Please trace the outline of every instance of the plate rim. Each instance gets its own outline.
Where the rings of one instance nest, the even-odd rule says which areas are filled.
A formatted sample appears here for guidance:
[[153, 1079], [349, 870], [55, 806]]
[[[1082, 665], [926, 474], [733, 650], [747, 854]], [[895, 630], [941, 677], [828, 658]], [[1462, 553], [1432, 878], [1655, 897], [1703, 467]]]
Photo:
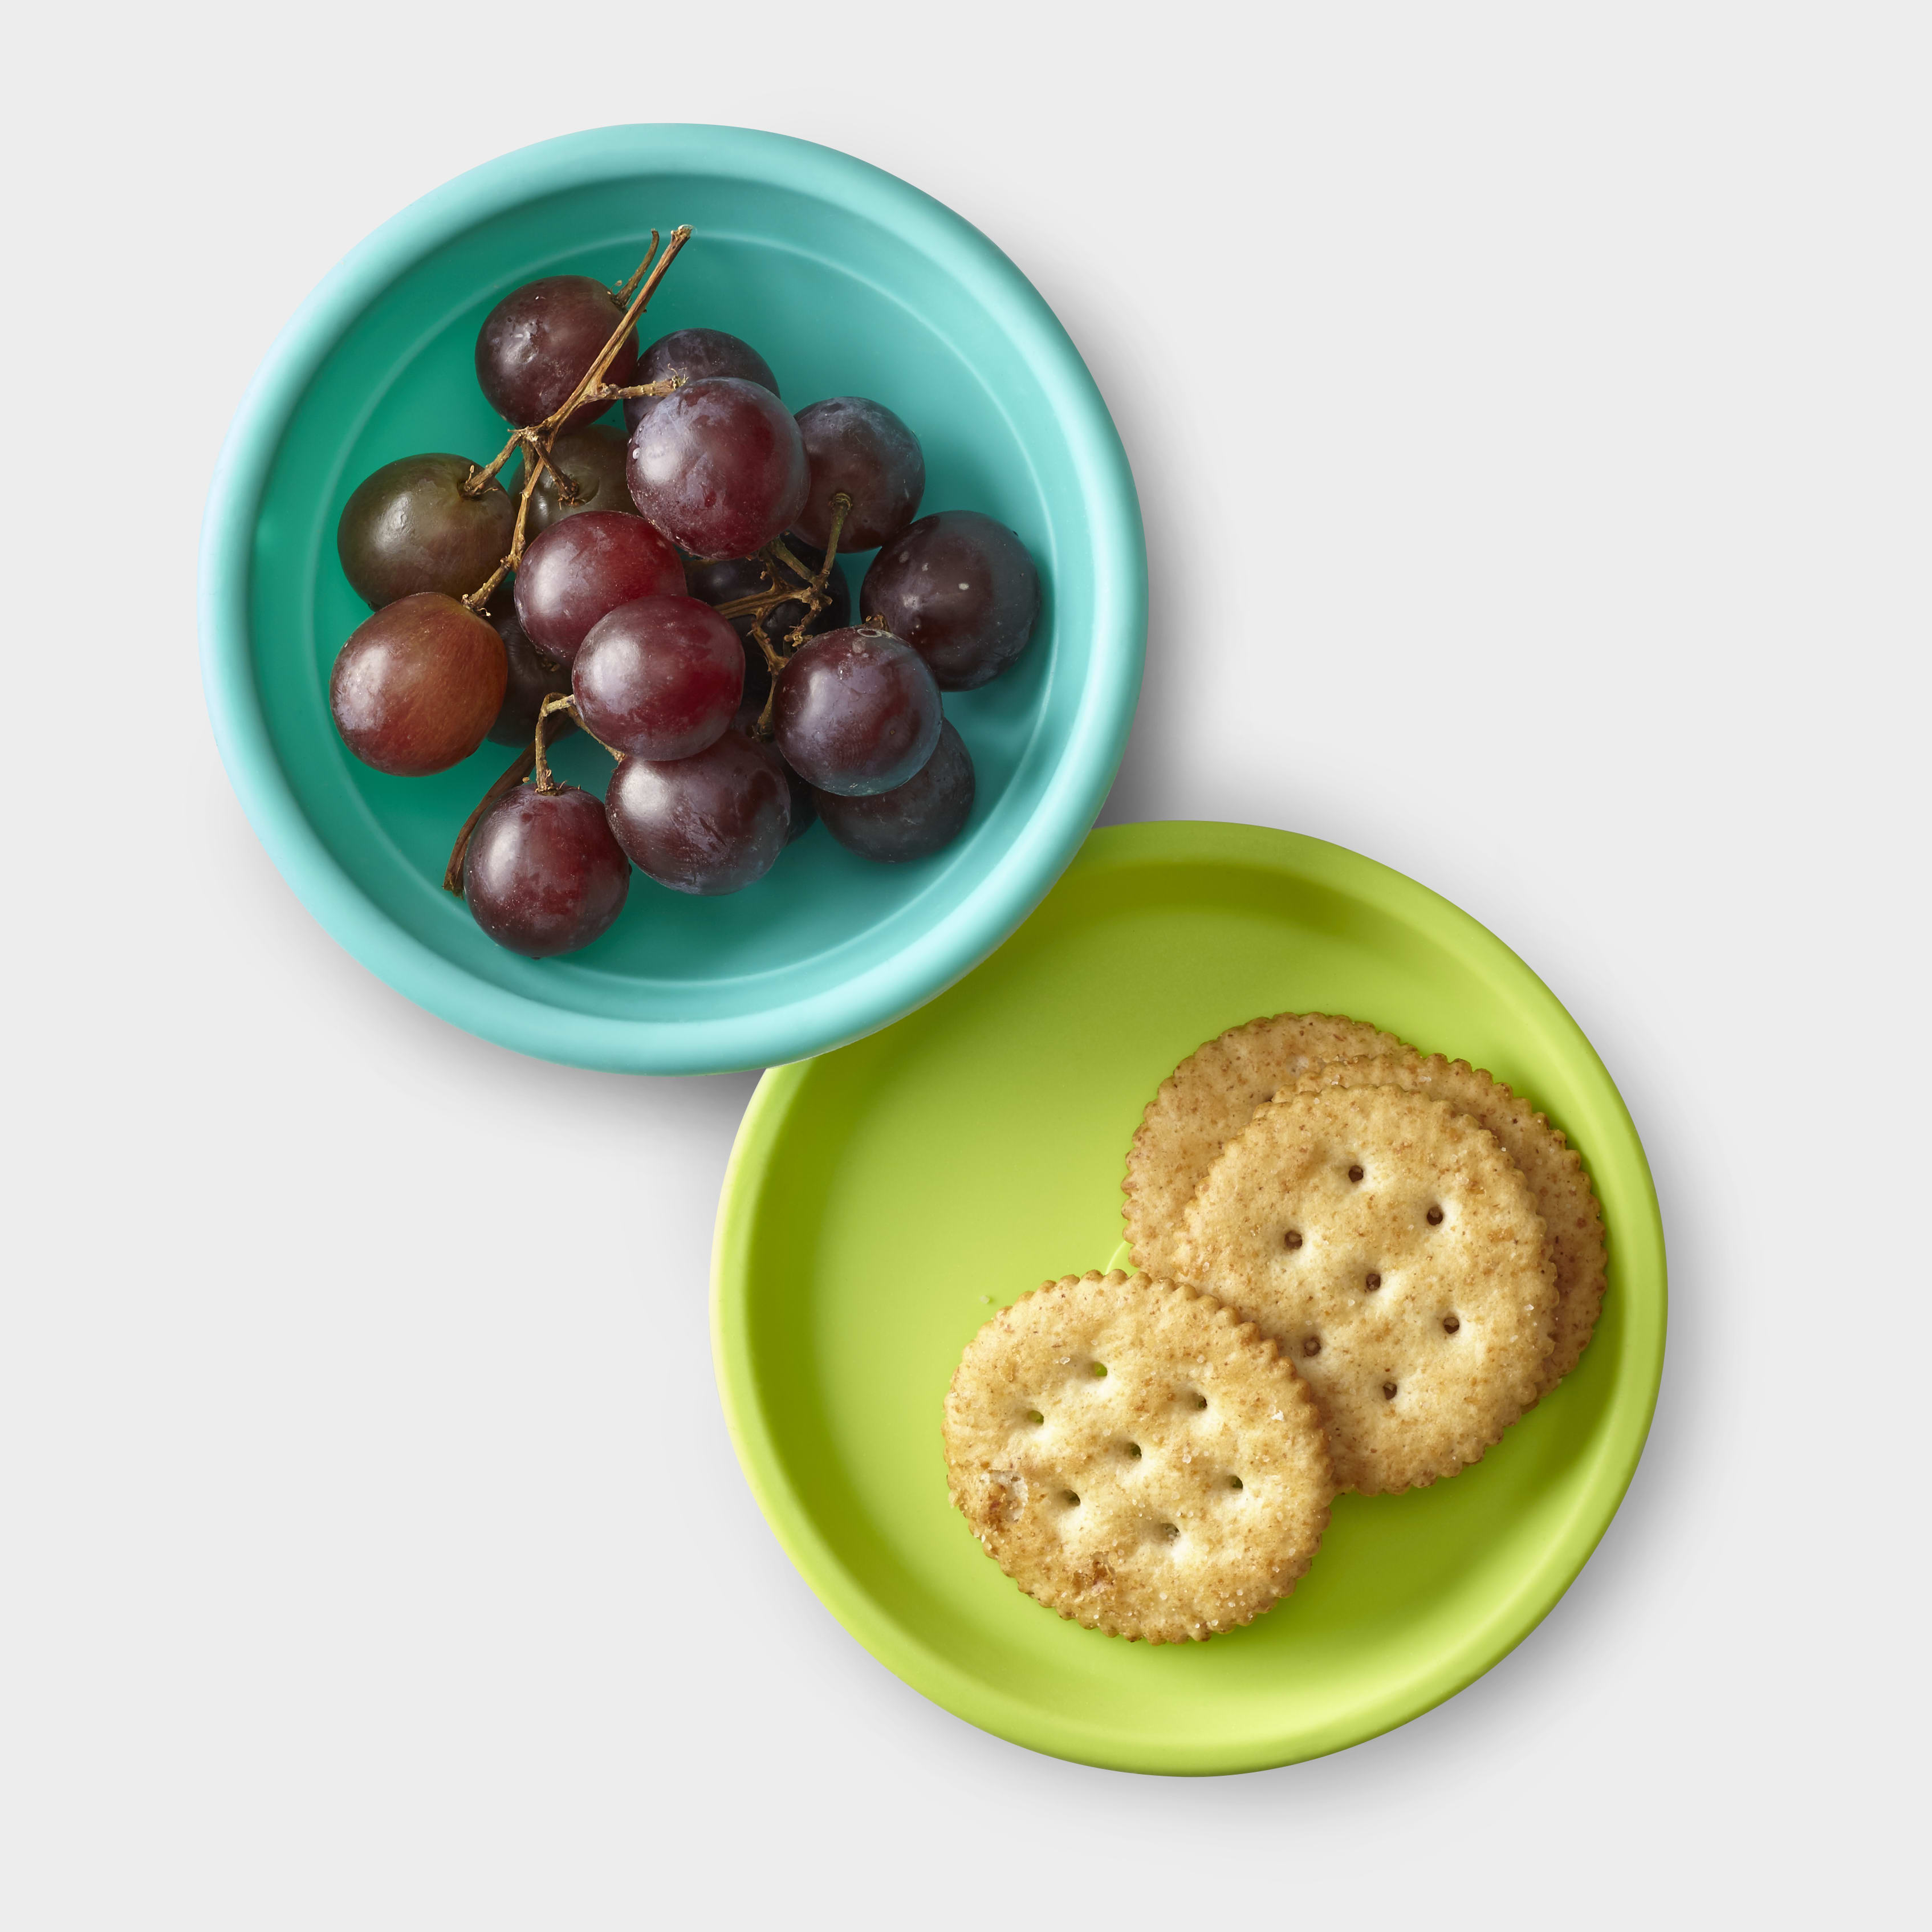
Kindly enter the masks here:
[[[697, 1073], [746, 1070], [828, 1051], [888, 1024], [936, 996], [1004, 941], [1052, 888], [1094, 823], [1124, 755], [1142, 681], [1147, 619], [1147, 558], [1138, 501], [1124, 445], [1089, 368], [1047, 302], [1017, 265], [962, 216], [904, 180], [838, 150], [769, 130], [698, 123], [623, 124], [555, 136], [495, 157], [433, 189], [371, 231], [326, 274], [282, 328], [243, 392], [212, 473], [201, 525], [196, 620], [204, 696], [220, 758], [253, 830], [301, 902], [350, 955], [420, 1006], [483, 1039], [558, 1063], [621, 1072]], [[423, 254], [512, 206], [590, 182], [681, 166], [784, 182], [904, 233], [975, 292], [1034, 368], [1070, 443], [1087, 505], [1083, 524], [1096, 550], [1093, 669], [1038, 808], [980, 884], [940, 922], [855, 976], [802, 999], [727, 1018], [625, 1018], [568, 1011], [476, 976], [394, 922], [336, 860], [304, 814], [275, 754], [251, 672], [249, 603], [261, 498], [296, 405], [343, 329]]]
[[1586, 1035], [1546, 984], [1511, 948], [1468, 913], [1412, 878], [1349, 848], [1279, 829], [1208, 820], [1157, 820], [1099, 828], [1090, 834], [1065, 876], [1162, 860], [1258, 865], [1369, 901], [1479, 956], [1586, 1054], [1612, 1106], [1611, 1121], [1640, 1184], [1630, 1227], [1618, 1228], [1626, 1326], [1624, 1366], [1600, 1431], [1598, 1466], [1576, 1511], [1522, 1586], [1441, 1664], [1408, 1676], [1342, 1717], [1280, 1735], [1256, 1749], [1121, 1738], [1094, 1725], [1047, 1715], [962, 1671], [880, 1606], [839, 1558], [792, 1484], [758, 1397], [749, 1345], [749, 1246], [756, 1202], [788, 1114], [813, 1063], [806, 1060], [766, 1070], [747, 1107], [728, 1159], [714, 1228], [710, 1298], [713, 1367], [732, 1449], [766, 1522], [800, 1576], [844, 1630], [910, 1688], [978, 1728], [1044, 1754], [1121, 1772], [1190, 1775], [1232, 1774], [1302, 1762], [1366, 1742], [1434, 1708], [1490, 1670], [1540, 1625], [1582, 1570], [1622, 1506], [1648, 1438], [1661, 1382], [1668, 1314], [1667, 1268], [1661, 1214], [1647, 1157], [1626, 1102]]

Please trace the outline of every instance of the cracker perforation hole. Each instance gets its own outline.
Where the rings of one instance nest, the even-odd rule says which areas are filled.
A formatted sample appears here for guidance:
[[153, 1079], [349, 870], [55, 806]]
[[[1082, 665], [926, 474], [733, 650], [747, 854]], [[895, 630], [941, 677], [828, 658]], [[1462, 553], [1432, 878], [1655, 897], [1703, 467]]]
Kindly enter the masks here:
[[1393, 1400], [1397, 1394], [1397, 1384], [1393, 1381], [1384, 1381], [1382, 1385], [1382, 1391], [1384, 1398], [1388, 1400]]
[[1365, 1287], [1367, 1292], [1373, 1292], [1379, 1289], [1382, 1284], [1382, 1276], [1378, 1270], [1370, 1270], [1365, 1276]]
[[1124, 1454], [1130, 1460], [1138, 1460], [1142, 1459], [1143, 1452], [1140, 1445], [1137, 1443], [1130, 1442], [1124, 1445]]
[[1171, 1522], [1166, 1522], [1158, 1526], [1158, 1533], [1164, 1540], [1171, 1544], [1178, 1541], [1180, 1533], [1178, 1526]]
[[1452, 1313], [1444, 1316], [1442, 1326], [1447, 1334], [1454, 1335], [1459, 1331], [1460, 1325], [1460, 1318]]
[[1288, 1229], [1284, 1234], [1283, 1243], [1286, 1248], [1291, 1251], [1299, 1250], [1304, 1244], [1304, 1237], [1298, 1229]]
[[1347, 1173], [1348, 1180], [1354, 1183], [1360, 1183], [1364, 1178], [1364, 1169], [1360, 1163], [1353, 1163], [1348, 1168]]
[[1425, 1217], [1428, 1224], [1432, 1226], [1442, 1225], [1444, 1217], [1443, 1208], [1438, 1204], [1431, 1206], [1427, 1210]]
[[1090, 1372], [1095, 1378], [1105, 1378], [1108, 1372], [1106, 1364], [1096, 1360], [1090, 1364]]
[[1078, 1493], [1070, 1488], [1061, 1491], [1062, 1501], [1069, 1508], [1078, 1507], [1081, 1500]]
[[1312, 1358], [1319, 1354], [1322, 1344], [1318, 1336], [1311, 1336], [1305, 1339], [1301, 1345], [1301, 1352], [1304, 1357]]
[[1231, 1474], [1227, 1479], [1227, 1486], [1232, 1491], [1242, 1491], [1245, 1486], [1242, 1480], [1238, 1474]]

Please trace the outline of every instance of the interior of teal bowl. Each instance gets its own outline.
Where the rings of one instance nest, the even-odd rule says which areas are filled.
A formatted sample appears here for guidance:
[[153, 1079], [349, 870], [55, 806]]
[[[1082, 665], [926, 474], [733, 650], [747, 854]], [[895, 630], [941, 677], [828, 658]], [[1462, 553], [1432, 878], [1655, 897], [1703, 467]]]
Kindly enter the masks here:
[[[304, 365], [264, 372], [230, 442], [264, 443], [253, 501], [218, 482], [209, 517], [250, 520], [243, 636], [230, 638], [205, 584], [205, 658], [224, 754], [271, 849], [339, 939], [423, 1004], [506, 1045], [581, 1064], [679, 1072], [797, 1059], [873, 1029], [928, 998], [1000, 943], [1052, 883], [1098, 810], [1131, 722], [1144, 634], [1144, 564], [1130, 476], [1096, 390], [1049, 310], [1009, 262], [958, 218], [892, 178], [821, 148], [735, 130], [638, 128], [545, 144], [452, 185], [472, 191], [421, 220], [422, 246], [376, 250], [380, 286], [351, 259], [319, 292]], [[626, 910], [608, 934], [576, 956], [535, 962], [495, 946], [440, 882], [457, 829], [512, 753], [490, 742], [457, 768], [428, 779], [392, 778], [358, 764], [334, 731], [326, 697], [332, 660], [365, 611], [338, 566], [334, 530], [348, 493], [378, 465], [421, 450], [488, 458], [506, 434], [474, 382], [472, 344], [484, 314], [506, 291], [537, 275], [572, 272], [621, 281], [656, 229], [694, 229], [640, 325], [644, 341], [682, 326], [719, 327], [750, 340], [773, 367], [788, 404], [853, 392], [884, 401], [916, 429], [928, 466], [924, 509], [980, 509], [1016, 529], [1040, 565], [1046, 601], [1032, 646], [1004, 677], [944, 702], [976, 764], [978, 797], [965, 834], [933, 859], [897, 867], [866, 862], [815, 827], [754, 887], [723, 898], [682, 896], [634, 873]], [[560, 748], [562, 774], [602, 793], [609, 761], [580, 738]], [[220, 578], [221, 532], [211, 527], [208, 571]], [[266, 820], [292, 816], [298, 835], [278, 839]], [[855, 596], [869, 555], [848, 560]]]

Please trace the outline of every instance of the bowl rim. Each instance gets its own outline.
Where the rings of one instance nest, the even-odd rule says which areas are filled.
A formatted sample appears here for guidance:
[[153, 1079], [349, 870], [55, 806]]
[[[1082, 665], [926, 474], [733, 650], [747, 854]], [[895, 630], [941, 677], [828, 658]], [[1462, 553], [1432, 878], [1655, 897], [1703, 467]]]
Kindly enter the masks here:
[[1352, 1748], [1419, 1717], [1473, 1683], [1530, 1635], [1580, 1575], [1623, 1502], [1645, 1448], [1660, 1389], [1668, 1324], [1668, 1270], [1660, 1207], [1642, 1143], [1622, 1094], [1582, 1028], [1526, 961], [1471, 914], [1416, 880], [1347, 848], [1276, 828], [1210, 820], [1154, 820], [1096, 829], [1070, 872], [1100, 880], [1149, 866], [1260, 870], [1354, 899], [1424, 934], [1513, 996], [1526, 1024], [1562, 1042], [1602, 1109], [1592, 1156], [1594, 1184], [1616, 1172], [1628, 1209], [1606, 1232], [1617, 1246], [1624, 1331], [1616, 1387], [1592, 1445], [1590, 1469], [1568, 1516], [1508, 1597], [1466, 1624], [1456, 1642], [1391, 1675], [1377, 1691], [1325, 1721], [1236, 1743], [1151, 1736], [1118, 1724], [1104, 1711], [1082, 1718], [1047, 1710], [963, 1663], [882, 1598], [854, 1568], [796, 1479], [793, 1459], [765, 1399], [758, 1345], [758, 1224], [770, 1177], [782, 1156], [794, 1106], [815, 1067], [773, 1067], [763, 1076], [741, 1120], [720, 1192], [712, 1250], [710, 1315], [714, 1376], [733, 1451], [766, 1524], [800, 1577], [843, 1628], [898, 1678], [941, 1708], [992, 1734], [1040, 1753], [1117, 1772], [1214, 1776], [1274, 1768]]
[[[281, 875], [332, 937], [364, 965], [418, 1005], [478, 1036], [542, 1058], [604, 1070], [671, 1073], [722, 1072], [797, 1060], [865, 1036], [923, 1004], [969, 971], [1017, 928], [1071, 862], [1100, 810], [1124, 752], [1141, 685], [1146, 634], [1146, 562], [1138, 497], [1120, 438], [1088, 367], [1046, 302], [1013, 262], [963, 218], [899, 178], [838, 151], [765, 130], [656, 122], [610, 127], [558, 136], [498, 156], [432, 190], [382, 224], [342, 259], [306, 298], [269, 349], [239, 402], [208, 489], [200, 550], [198, 620], [203, 688], [218, 751], [246, 814]], [[970, 290], [1033, 369], [1069, 444], [1094, 556], [1094, 650], [1071, 722], [1037, 806], [976, 886], [905, 946], [839, 984], [784, 1004], [723, 1018], [626, 1018], [566, 1010], [482, 980], [395, 924], [338, 862], [309, 821], [277, 757], [252, 672], [250, 611], [254, 539], [263, 491], [296, 404], [345, 328], [424, 254], [519, 204], [587, 184], [679, 168], [782, 185], [844, 208], [902, 236]]]

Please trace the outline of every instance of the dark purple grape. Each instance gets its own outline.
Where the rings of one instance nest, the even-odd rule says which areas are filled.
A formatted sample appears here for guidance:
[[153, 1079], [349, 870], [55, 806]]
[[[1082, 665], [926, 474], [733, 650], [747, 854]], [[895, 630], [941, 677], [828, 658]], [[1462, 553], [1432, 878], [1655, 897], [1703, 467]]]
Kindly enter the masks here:
[[754, 644], [747, 641], [743, 646], [745, 681], [740, 700], [732, 722], [733, 728], [751, 735], [762, 718], [772, 686], [770, 670]]
[[[656, 383], [679, 375], [688, 383], [712, 377], [728, 376], [752, 381], [778, 395], [780, 386], [767, 363], [746, 342], [722, 331], [698, 328], [675, 331], [652, 344], [641, 355], [637, 382]], [[639, 397], [626, 399], [624, 410], [626, 427], [632, 430], [661, 398]]]
[[599, 937], [618, 916], [628, 894], [630, 864], [610, 832], [602, 801], [581, 788], [563, 784], [547, 792], [526, 784], [504, 796], [476, 826], [465, 855], [463, 890], [478, 926], [496, 943], [532, 958], [578, 950]]
[[939, 738], [942, 718], [939, 690], [923, 660], [902, 640], [875, 629], [854, 626], [810, 639], [786, 664], [778, 676], [775, 718], [776, 743], [784, 760], [814, 788], [845, 796], [868, 796], [890, 790], [905, 783], [925, 765]]
[[975, 796], [975, 774], [966, 746], [949, 720], [943, 723], [939, 742], [925, 766], [911, 779], [892, 790], [868, 796], [844, 796], [820, 792], [814, 800], [829, 830], [838, 842], [865, 858], [883, 862], [900, 862], [927, 856], [950, 843], [962, 830], [970, 815]]
[[874, 557], [857, 600], [861, 610], [919, 651], [944, 692], [969, 692], [1001, 674], [1025, 649], [1040, 614], [1040, 572], [1013, 532], [975, 510], [943, 510], [934, 516], [924, 516]]
[[[608, 424], [594, 423], [585, 428], [563, 432], [556, 437], [551, 452], [552, 467], [545, 470], [532, 493], [526, 526], [527, 536], [534, 538], [564, 518], [592, 511], [636, 515], [626, 480], [626, 440], [622, 430]], [[556, 476], [558, 470], [569, 478], [579, 502], [566, 505]], [[512, 498], [520, 494], [524, 472], [520, 460], [510, 486]]]
[[818, 821], [818, 794], [779, 757], [778, 761], [788, 787], [790, 804], [790, 822], [787, 844], [795, 842]]
[[922, 519], [880, 550], [867, 573], [860, 594], [860, 611], [912, 644], [928, 664], [943, 690], [976, 688], [1006, 668], [1024, 650], [1040, 608], [1039, 580], [1032, 560], [1016, 534], [980, 512], [940, 512]]
[[454, 598], [434, 592], [406, 596], [377, 610], [352, 633], [334, 662], [329, 699], [335, 723], [346, 745], [364, 763], [390, 774], [417, 777], [444, 770], [471, 754], [482, 742], [502, 706], [508, 674], [504, 645], [494, 628]]
[[787, 843], [790, 815], [789, 790], [777, 754], [734, 731], [728, 731], [704, 751], [680, 760], [656, 763], [626, 757], [613, 774], [606, 800], [610, 823], [620, 844], [638, 867], [660, 884], [684, 892], [712, 896], [737, 891], [764, 875]]
[[[511, 424], [524, 427], [543, 422], [567, 399], [622, 321], [625, 310], [604, 285], [589, 276], [564, 275], [541, 278], [511, 292], [493, 309], [478, 332], [475, 357], [478, 381], [490, 405]], [[634, 380], [638, 356], [634, 330], [614, 358], [602, 380], [614, 387], [630, 385]], [[586, 402], [572, 412], [564, 427], [578, 428], [593, 422], [608, 405]]]
[[484, 584], [510, 548], [515, 518], [515, 504], [494, 478], [470, 496], [461, 487], [480, 467], [463, 456], [433, 454], [408, 457], [383, 466], [359, 484], [345, 504], [336, 532], [339, 559], [352, 587], [374, 609], [422, 591], [460, 598]]
[[593, 626], [576, 656], [571, 674], [573, 693], [584, 728], [604, 744], [637, 758], [664, 762], [689, 758], [717, 740], [730, 725], [743, 689], [743, 646], [726, 622], [699, 600], [685, 596], [652, 596], [620, 607]]
[[796, 418], [810, 466], [810, 492], [805, 507], [794, 520], [794, 527], [808, 542], [822, 548], [830, 541], [834, 493], [842, 490], [853, 500], [840, 536], [840, 548], [858, 551], [876, 548], [903, 530], [916, 517], [926, 475], [920, 444], [905, 424], [890, 410], [864, 398], [845, 396], [812, 404], [799, 412]]
[[[507, 587], [485, 614], [505, 645], [508, 675], [502, 704], [488, 735], [493, 742], [518, 746], [530, 744], [538, 714], [545, 698], [570, 692], [570, 669], [544, 657], [531, 644], [515, 615], [513, 598]], [[570, 728], [568, 719], [554, 713], [546, 733], [552, 740]]]
[[686, 551], [701, 560], [751, 556], [791, 526], [806, 501], [811, 477], [798, 426], [772, 392], [747, 380], [720, 377], [699, 380], [664, 398], [640, 424], [630, 442], [627, 472], [632, 499], [642, 514]]
[[612, 610], [645, 596], [681, 596], [686, 590], [682, 562], [661, 533], [639, 517], [592, 510], [566, 518], [537, 538], [526, 550], [515, 580], [515, 607], [519, 620], [534, 646], [548, 656], [568, 663], [592, 627]]

